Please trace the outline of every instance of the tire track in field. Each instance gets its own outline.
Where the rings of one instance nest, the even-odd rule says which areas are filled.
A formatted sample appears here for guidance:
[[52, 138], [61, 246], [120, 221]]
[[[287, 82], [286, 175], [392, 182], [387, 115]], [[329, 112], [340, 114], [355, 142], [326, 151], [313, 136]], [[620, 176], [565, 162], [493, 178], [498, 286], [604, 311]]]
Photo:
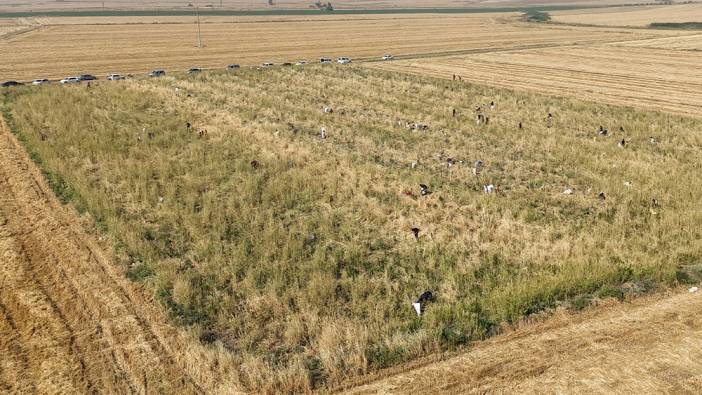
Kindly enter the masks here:
[[41, 176], [15, 139], [0, 121], [0, 214], [0, 385], [0, 391], [14, 393], [204, 393], [203, 389], [184, 370], [162, 332], [151, 323], [151, 318], [134, 295], [99, 250], [82, 231], [76, 217], [58, 203], [46, 186]]

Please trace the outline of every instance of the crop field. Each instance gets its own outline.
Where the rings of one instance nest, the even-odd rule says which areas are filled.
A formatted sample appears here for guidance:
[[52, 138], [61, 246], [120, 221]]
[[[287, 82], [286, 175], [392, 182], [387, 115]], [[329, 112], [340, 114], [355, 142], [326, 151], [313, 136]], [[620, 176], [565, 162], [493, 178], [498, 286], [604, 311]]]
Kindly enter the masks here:
[[164, 68], [181, 71], [191, 67], [223, 68], [228, 63], [259, 64], [264, 61], [283, 62], [302, 58], [311, 61], [323, 56], [350, 56], [356, 59], [377, 58], [388, 52], [396, 55], [429, 56], [514, 48], [584, 44], [673, 36], [681, 33], [602, 28], [587, 28], [552, 26], [540, 26], [518, 23], [515, 15], [499, 14], [488, 17], [472, 15], [465, 15], [440, 18], [434, 15], [418, 16], [411, 18], [353, 18], [326, 20], [292, 18], [291, 22], [278, 20], [267, 23], [210, 23], [202, 25], [203, 48], [197, 48], [197, 28], [194, 24], [50, 25], [0, 42], [0, 49], [6, 56], [0, 66], [0, 79], [61, 78], [78, 73], [143, 73], [155, 68]]
[[693, 34], [677, 37], [666, 37], [635, 41], [623, 43], [621, 45], [629, 46], [650, 48], [669, 49], [695, 51], [702, 51], [702, 33]]
[[[115, 246], [115, 265], [166, 309], [171, 320], [194, 335], [211, 353], [197, 378], [212, 370], [209, 388], [237, 388], [259, 392], [297, 392], [334, 387], [356, 377], [440, 351], [451, 350], [500, 332], [503, 326], [557, 305], [581, 308], [597, 298], [622, 297], [697, 279], [702, 251], [699, 150], [701, 119], [403, 74], [352, 66], [313, 66], [180, 76], [66, 87], [54, 86], [8, 90], [4, 95], [5, 115], [61, 200], [73, 204], [107, 244]], [[411, 302], [428, 289], [434, 294], [418, 317]], [[490, 120], [487, 124], [474, 121], [478, 105]], [[484, 164], [478, 177], [471, 170], [478, 159]], [[427, 130], [408, 129], [407, 123], [427, 124]], [[597, 135], [600, 125], [610, 129], [610, 136]], [[421, 194], [419, 184], [426, 184], [430, 193]], [[185, 365], [200, 366], [197, 358]]]
[[[313, 9], [314, 0], [275, 0], [271, 6], [264, 0], [214, 0], [204, 1], [170, 0], [154, 0], [146, 3], [142, 0], [108, 0], [104, 1], [96, 0], [12, 0], [11, 2], [0, 4], [0, 12], [36, 11], [57, 10], [100, 10], [104, 8], [109, 10], [168, 9], [189, 9], [188, 4], [198, 5], [204, 9], [262, 10], [279, 9]], [[594, 0], [555, 0], [546, 1], [524, 0], [517, 0], [504, 4], [497, 2], [484, 2], [477, 0], [338, 0], [332, 2], [335, 9], [374, 9], [407, 8], [486, 7], [542, 5], [547, 4], [570, 5], [578, 4], [583, 5], [600, 5]], [[626, 0], [610, 0], [607, 4], [626, 4]]]
[[702, 4], [698, 3], [692, 4], [647, 6], [634, 6], [592, 9], [571, 10], [563, 11], [555, 11], [551, 13], [553, 20], [557, 22], [575, 24], [617, 26], [630, 26], [645, 27], [652, 23], [661, 23], [698, 22], [702, 21]]
[[[451, 79], [453, 74], [461, 75], [464, 80], [483, 84], [535, 91], [557, 96], [568, 96], [606, 103], [661, 110], [693, 115], [702, 115], [702, 75], [698, 72], [702, 59], [702, 53], [695, 52], [645, 48], [624, 45], [635, 45], [638, 41], [614, 45], [576, 46], [565, 48], [550, 48], [516, 51], [509, 51], [429, 59], [406, 60], [372, 65], [387, 70], [440, 76]], [[684, 37], [678, 37], [670, 41], [690, 42]]]

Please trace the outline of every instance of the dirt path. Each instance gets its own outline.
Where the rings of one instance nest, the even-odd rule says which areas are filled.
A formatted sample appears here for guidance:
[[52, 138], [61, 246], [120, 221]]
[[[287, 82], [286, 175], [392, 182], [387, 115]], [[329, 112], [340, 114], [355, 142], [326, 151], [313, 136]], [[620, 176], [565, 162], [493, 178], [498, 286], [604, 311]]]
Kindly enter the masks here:
[[63, 393], [169, 393], [188, 394], [205, 392], [182, 368], [182, 357], [172, 350], [174, 340], [166, 326], [155, 321], [122, 276], [111, 266], [101, 250], [82, 229], [75, 214], [58, 203], [34, 165], [0, 119], [0, 393]]
[[351, 390], [352, 394], [389, 393], [417, 394], [458, 393], [695, 393], [702, 393], [702, 314], [702, 293], [684, 293], [595, 308], [582, 314], [559, 314], [541, 323], [527, 326], [478, 345], [469, 351], [443, 361], [389, 375]]

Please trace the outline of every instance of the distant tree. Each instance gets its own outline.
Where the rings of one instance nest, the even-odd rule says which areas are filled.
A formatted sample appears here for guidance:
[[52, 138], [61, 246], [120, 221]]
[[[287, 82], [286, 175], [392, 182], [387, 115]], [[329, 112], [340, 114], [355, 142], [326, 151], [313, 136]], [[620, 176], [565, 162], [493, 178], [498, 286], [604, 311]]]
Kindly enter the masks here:
[[533, 10], [529, 10], [523, 14], [523, 19], [528, 22], [547, 22], [551, 20], [549, 13], [541, 11]]

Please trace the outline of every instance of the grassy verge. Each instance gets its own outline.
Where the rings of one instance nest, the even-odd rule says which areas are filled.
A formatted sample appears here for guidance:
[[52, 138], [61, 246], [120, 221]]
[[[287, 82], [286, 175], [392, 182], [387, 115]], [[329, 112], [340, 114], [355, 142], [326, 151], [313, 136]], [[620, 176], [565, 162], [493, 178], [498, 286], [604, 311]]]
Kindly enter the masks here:
[[655, 29], [671, 29], [692, 30], [702, 30], [702, 22], [689, 22], [673, 23], [669, 22], [667, 23], [653, 23], [649, 24], [649, 27]]
[[[4, 92], [5, 107], [13, 128], [48, 175], [56, 175], [55, 190], [94, 217], [114, 240], [128, 277], [149, 288], [175, 321], [200, 333], [201, 342], [224, 349], [233, 357], [238, 383], [254, 391], [297, 392], [339, 383], [344, 379], [433, 352], [456, 348], [498, 332], [501, 325], [556, 306], [585, 307], [593, 298], [619, 297], [661, 286], [696, 281], [702, 257], [700, 148], [702, 120], [443, 81], [356, 68], [316, 67], [257, 70], [80, 86], [25, 87]], [[419, 318], [410, 303], [428, 289], [437, 297]], [[480, 103], [491, 120], [487, 126], [475, 123], [473, 108]], [[429, 124], [428, 132], [407, 130], [406, 120]], [[472, 175], [471, 166], [478, 159], [486, 164], [480, 179]], [[186, 122], [208, 131], [206, 137], [186, 128]], [[433, 194], [420, 196], [418, 184], [428, 184]], [[500, 193], [483, 193], [486, 184], [499, 185]], [[598, 125], [609, 127], [611, 136], [597, 136]], [[327, 129], [327, 139], [318, 138], [321, 126]], [[621, 138], [627, 140], [627, 148], [616, 147]], [[418, 240], [409, 229], [420, 228]], [[549, 128], [546, 114], [555, 114]]]

